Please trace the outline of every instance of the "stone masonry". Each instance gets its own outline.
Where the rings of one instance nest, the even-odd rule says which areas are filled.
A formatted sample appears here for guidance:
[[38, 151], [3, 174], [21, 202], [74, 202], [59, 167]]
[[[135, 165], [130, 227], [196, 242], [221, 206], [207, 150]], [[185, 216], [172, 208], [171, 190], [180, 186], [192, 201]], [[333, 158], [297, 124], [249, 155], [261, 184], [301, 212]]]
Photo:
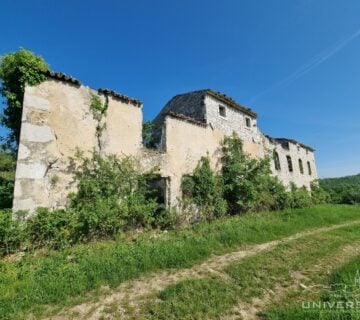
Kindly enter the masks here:
[[[214, 169], [219, 169], [220, 147], [224, 136], [236, 132], [243, 141], [245, 151], [255, 157], [263, 157], [272, 153], [277, 160], [272, 162], [272, 171], [287, 187], [292, 182], [299, 186], [310, 187], [310, 182], [317, 178], [314, 149], [292, 139], [272, 138], [263, 134], [257, 126], [257, 113], [239, 104], [229, 97], [209, 89], [196, 91], [176, 96], [169, 101], [154, 120], [156, 127], [155, 133], [157, 148], [153, 151], [142, 146], [142, 102], [107, 89], [94, 90], [83, 85], [77, 80], [60, 73], [47, 72], [48, 80], [36, 86], [26, 87], [24, 96], [22, 122], [15, 183], [13, 210], [28, 210], [31, 214], [37, 207], [60, 208], [65, 206], [68, 194], [76, 189], [73, 177], [73, 168], [71, 159], [78, 149], [86, 154], [95, 149], [103, 154], [114, 154], [118, 156], [131, 155], [139, 159], [144, 170], [154, 167], [158, 169], [163, 184], [164, 200], [168, 206], [176, 206], [181, 196], [181, 180], [184, 175], [191, 174], [202, 156], [209, 155]], [[97, 94], [103, 103], [107, 103], [108, 107], [105, 117], [102, 121], [107, 123], [99, 139], [96, 132], [97, 123], [90, 109], [91, 97]]]

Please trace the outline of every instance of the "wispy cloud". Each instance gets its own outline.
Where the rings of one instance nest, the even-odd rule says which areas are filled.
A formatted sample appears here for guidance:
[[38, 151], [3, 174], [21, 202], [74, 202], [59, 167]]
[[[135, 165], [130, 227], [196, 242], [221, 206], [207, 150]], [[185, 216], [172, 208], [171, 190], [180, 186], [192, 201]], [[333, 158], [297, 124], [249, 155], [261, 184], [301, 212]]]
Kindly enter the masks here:
[[288, 76], [281, 80], [275, 83], [268, 88], [260, 92], [256, 95], [250, 100], [249, 104], [253, 103], [261, 97], [275, 90], [283, 87], [295, 81], [301, 77], [308, 73], [330, 58], [346, 46], [360, 35], [360, 28], [346, 38], [340, 41], [329, 47], [325, 50], [316, 55], [300, 67], [294, 72]]

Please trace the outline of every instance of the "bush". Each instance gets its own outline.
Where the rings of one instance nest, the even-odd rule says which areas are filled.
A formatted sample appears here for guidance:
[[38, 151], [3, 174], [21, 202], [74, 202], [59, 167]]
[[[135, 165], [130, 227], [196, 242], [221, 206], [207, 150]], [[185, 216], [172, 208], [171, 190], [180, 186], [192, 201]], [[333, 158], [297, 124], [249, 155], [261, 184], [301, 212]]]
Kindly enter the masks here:
[[323, 204], [327, 203], [331, 201], [330, 196], [331, 195], [320, 186], [318, 181], [313, 181], [311, 184], [311, 195], [313, 204]]
[[290, 183], [290, 207], [293, 208], [304, 208], [312, 206], [312, 200], [310, 192], [304, 187], [299, 188], [298, 189], [294, 183]]
[[6, 152], [0, 149], [0, 209], [8, 208], [12, 208], [13, 195], [14, 187], [15, 173], [16, 163], [16, 159], [14, 153]]
[[241, 140], [235, 133], [229, 137], [225, 137], [222, 150], [223, 154], [222, 161], [222, 176], [224, 188], [224, 197], [227, 202], [230, 214], [236, 214], [256, 209], [258, 202], [262, 199], [268, 198], [269, 196], [264, 185], [269, 179], [271, 171], [270, 170], [269, 158], [257, 159], [251, 157], [243, 151], [243, 145]]
[[0, 210], [0, 256], [12, 253], [18, 250], [23, 239], [23, 232], [20, 220], [13, 220], [11, 210]]
[[70, 245], [74, 241], [75, 235], [75, 228], [76, 218], [75, 213], [70, 210], [50, 210], [46, 208], [38, 208], [34, 216], [33, 216], [27, 220], [25, 230], [26, 238], [31, 248], [40, 248], [46, 246], [53, 249], [59, 249]]
[[115, 155], [111, 155], [103, 157], [99, 153], [93, 152], [92, 156], [88, 159], [79, 154], [75, 160], [80, 162], [75, 177], [78, 183], [78, 189], [76, 193], [71, 195], [69, 208], [79, 213], [78, 219], [77, 230], [82, 240], [88, 240], [92, 238], [113, 237], [122, 229], [142, 227], [148, 227], [154, 222], [155, 212], [157, 208], [157, 204], [154, 198], [152, 198], [147, 183], [148, 179], [151, 174], [142, 174], [135, 159], [131, 157], [126, 157], [120, 160]]
[[283, 184], [279, 181], [277, 177], [267, 176], [262, 178], [263, 182], [258, 185], [259, 191], [257, 196], [257, 200], [253, 207], [253, 211], [265, 211], [282, 210], [290, 207], [290, 194], [286, 190]]
[[194, 204], [197, 207], [193, 209], [198, 211], [202, 219], [208, 220], [225, 215], [227, 210], [226, 201], [222, 198], [223, 192], [221, 177], [220, 177], [214, 173], [210, 166], [210, 161], [208, 157], [202, 157], [194, 171], [192, 176], [184, 176], [182, 182], [182, 190], [184, 197], [188, 199], [190, 203]]

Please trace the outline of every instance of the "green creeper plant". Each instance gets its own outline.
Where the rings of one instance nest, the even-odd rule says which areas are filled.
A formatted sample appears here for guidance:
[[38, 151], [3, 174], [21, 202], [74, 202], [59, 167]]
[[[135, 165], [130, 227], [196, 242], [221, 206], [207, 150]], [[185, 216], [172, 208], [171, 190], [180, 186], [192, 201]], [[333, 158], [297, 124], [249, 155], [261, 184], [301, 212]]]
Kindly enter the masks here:
[[101, 143], [100, 141], [103, 130], [106, 128], [106, 123], [102, 121], [104, 116], [105, 116], [108, 108], [108, 101], [106, 96], [105, 99], [105, 103], [102, 103], [101, 99], [98, 95], [92, 94], [91, 96], [90, 109], [92, 113], [93, 117], [97, 122], [96, 131], [96, 137], [98, 142], [98, 146], [100, 150], [101, 148]]

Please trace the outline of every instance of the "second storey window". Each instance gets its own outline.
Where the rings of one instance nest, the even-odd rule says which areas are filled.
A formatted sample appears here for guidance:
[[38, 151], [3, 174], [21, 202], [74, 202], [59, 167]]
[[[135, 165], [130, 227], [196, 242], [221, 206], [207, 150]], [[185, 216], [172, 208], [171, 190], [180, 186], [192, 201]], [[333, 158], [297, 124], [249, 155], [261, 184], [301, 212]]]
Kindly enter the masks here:
[[307, 161], [308, 170], [308, 174], [311, 175], [312, 175], [311, 165], [309, 161]]
[[289, 172], [293, 172], [293, 168], [292, 161], [291, 157], [288, 155], [287, 157], [286, 155], [288, 166], [288, 168]]
[[226, 116], [226, 108], [223, 106], [219, 106], [219, 114], [220, 116], [225, 118]]
[[304, 171], [302, 159], [300, 159], [298, 160], [299, 164], [299, 169], [301, 174], [304, 174]]
[[250, 128], [251, 126], [251, 119], [247, 117], [246, 116], [245, 121], [246, 127]]
[[279, 156], [277, 152], [275, 150], [274, 154], [274, 158], [275, 170], [281, 170], [281, 168]]

